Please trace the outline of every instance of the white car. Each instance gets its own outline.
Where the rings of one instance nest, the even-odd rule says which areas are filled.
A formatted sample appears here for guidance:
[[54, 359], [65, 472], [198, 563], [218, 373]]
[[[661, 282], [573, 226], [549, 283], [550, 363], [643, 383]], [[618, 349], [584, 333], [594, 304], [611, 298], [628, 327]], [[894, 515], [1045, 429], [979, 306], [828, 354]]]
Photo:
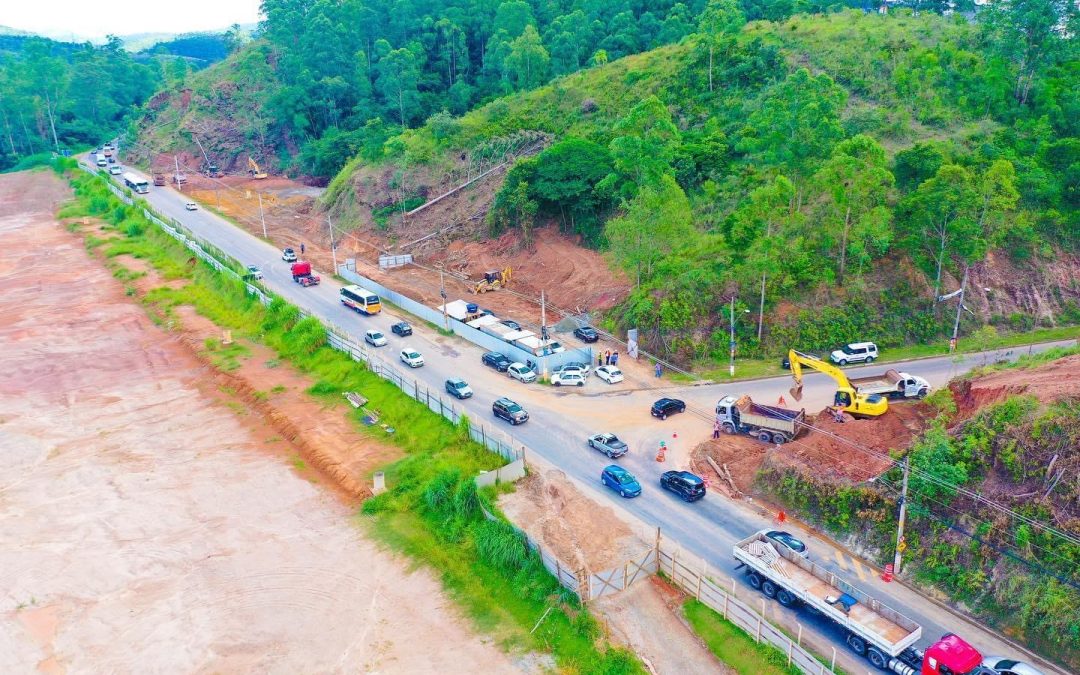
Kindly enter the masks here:
[[554, 386], [584, 386], [585, 382], [585, 376], [580, 370], [574, 369], [564, 369], [557, 372], [552, 375], [551, 381]]
[[109, 167], [109, 171], [110, 175], [120, 175], [122, 172], [122, 167], [119, 165], [114, 165]]
[[375, 347], [379, 347], [387, 345], [388, 341], [384, 334], [376, 330], [367, 330], [364, 337], [365, 342]]
[[529, 383], [534, 382], [537, 378], [536, 373], [525, 364], [517, 362], [510, 365], [507, 370], [507, 374], [510, 378], [519, 380], [524, 383]]
[[410, 348], [406, 348], [401, 350], [399, 358], [404, 363], [413, 368], [418, 368], [423, 366], [425, 362], [423, 357], [417, 350]]
[[290, 263], [297, 262], [297, 256], [295, 252], [292, 248], [285, 248], [282, 252], [282, 260]]
[[589, 364], [578, 362], [569, 362], [555, 369], [558, 372], [569, 370], [575, 370], [579, 371], [581, 375], [587, 378], [589, 376], [591, 368]]
[[247, 265], [246, 270], [247, 268], [248, 273], [245, 278], [251, 280], [261, 280], [264, 278], [263, 274], [258, 266], [254, 265]]
[[594, 371], [597, 377], [602, 380], [611, 384], [622, 382], [624, 378], [622, 372], [616, 366], [610, 365], [605, 365], [599, 367]]
[[194, 211], [198, 209], [198, 205], [194, 202], [190, 201], [185, 203], [185, 209], [189, 211]]
[[1001, 675], [1043, 675], [1043, 672], [1026, 663], [1004, 657], [996, 656], [989, 656], [984, 658], [982, 665], [992, 669], [997, 673]]

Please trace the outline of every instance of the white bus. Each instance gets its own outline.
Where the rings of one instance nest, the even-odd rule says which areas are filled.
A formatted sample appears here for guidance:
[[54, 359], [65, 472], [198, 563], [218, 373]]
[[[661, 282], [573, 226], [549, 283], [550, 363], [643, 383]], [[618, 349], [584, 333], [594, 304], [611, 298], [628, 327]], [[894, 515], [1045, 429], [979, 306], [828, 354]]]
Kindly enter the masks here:
[[133, 190], [137, 193], [142, 194], [148, 193], [149, 189], [149, 184], [147, 180], [139, 177], [129, 172], [123, 174], [123, 178], [125, 185]]
[[340, 292], [341, 302], [346, 306], [358, 312], [369, 315], [373, 315], [379, 313], [381, 309], [380, 298], [376, 294], [356, 285], [350, 285], [343, 288]]

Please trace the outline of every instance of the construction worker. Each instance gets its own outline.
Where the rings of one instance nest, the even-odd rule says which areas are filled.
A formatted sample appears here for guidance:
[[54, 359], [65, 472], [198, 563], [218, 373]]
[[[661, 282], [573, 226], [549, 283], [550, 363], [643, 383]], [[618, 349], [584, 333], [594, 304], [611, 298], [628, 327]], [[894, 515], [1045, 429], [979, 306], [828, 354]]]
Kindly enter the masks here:
[[658, 360], [655, 364], [655, 377], [659, 379], [662, 375], [662, 367], [659, 361]]
[[714, 421], [713, 434], [713, 439], [717, 439], [720, 437], [721, 425], [719, 419]]
[[303, 255], [305, 252], [305, 245], [303, 242], [300, 244], [301, 254]]

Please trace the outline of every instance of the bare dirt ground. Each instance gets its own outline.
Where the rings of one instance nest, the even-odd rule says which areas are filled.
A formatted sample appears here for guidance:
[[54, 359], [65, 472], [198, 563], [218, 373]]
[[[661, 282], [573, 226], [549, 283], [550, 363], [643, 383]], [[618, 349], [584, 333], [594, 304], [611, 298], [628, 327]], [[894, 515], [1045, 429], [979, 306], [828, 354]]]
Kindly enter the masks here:
[[238, 398], [225, 393], [183, 342], [160, 330], [124, 294], [121, 284], [85, 253], [80, 238], [63, 230], [50, 216], [54, 202], [67, 194], [61, 182], [46, 173], [0, 176], [0, 307], [0, 541], [9, 542], [0, 551], [0, 672], [444, 672], [447, 663], [472, 672], [513, 672], [517, 668], [499, 649], [474, 636], [445, 600], [436, 580], [424, 572], [406, 572], [404, 564], [360, 536], [342, 501], [287, 465], [299, 451]]
[[980, 408], [1010, 396], [1024, 394], [1033, 396], [1041, 402], [1048, 403], [1064, 397], [1080, 395], [1080, 355], [1075, 355], [1027, 369], [1010, 369], [971, 379], [963, 380], [949, 384], [958, 407], [958, 419], [964, 419], [971, 416]]
[[716, 481], [720, 488], [731, 496], [737, 496], [723, 476], [717, 476], [704, 459], [708, 455], [722, 468], [727, 466], [740, 493], [751, 493], [755, 476], [760, 469], [793, 467], [815, 478], [828, 480], [843, 479], [860, 482], [879, 475], [892, 465], [888, 460], [857, 450], [853, 443], [886, 455], [892, 450], [907, 448], [916, 436], [923, 431], [932, 415], [927, 405], [922, 403], [901, 403], [890, 406], [888, 413], [877, 419], [854, 420], [849, 417], [842, 423], [835, 422], [829, 414], [817, 414], [812, 424], [817, 428], [784, 445], [767, 445], [748, 436], [722, 434], [719, 439], [709, 439], [694, 448], [692, 463], [696, 470]]
[[[561, 470], [551, 469], [541, 473], [534, 473], [518, 483], [516, 491], [499, 497], [499, 506], [513, 523], [524, 530], [545, 549], [577, 571], [604, 572], [640, 555], [650, 544], [637, 537], [626, 523], [609, 507], [598, 505], [578, 490]], [[589, 606], [600, 614], [615, 639], [634, 650], [656, 673], [729, 673], [679, 618], [678, 597], [653, 577], [640, 579], [628, 589], [592, 601]]]

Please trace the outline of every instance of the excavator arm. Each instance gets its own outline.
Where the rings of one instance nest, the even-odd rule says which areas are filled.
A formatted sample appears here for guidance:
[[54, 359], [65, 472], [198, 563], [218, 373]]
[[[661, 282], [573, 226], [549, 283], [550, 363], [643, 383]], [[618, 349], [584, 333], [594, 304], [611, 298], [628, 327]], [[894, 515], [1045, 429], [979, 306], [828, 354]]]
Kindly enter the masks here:
[[823, 360], [789, 349], [789, 359], [794, 385], [789, 391], [796, 401], [801, 401], [803, 387], [802, 370], [804, 366], [828, 375], [836, 382], [837, 388], [836, 404], [856, 416], [875, 417], [885, 413], [888, 408], [887, 400], [879, 395], [875, 394], [869, 396], [856, 390], [842, 370]]

